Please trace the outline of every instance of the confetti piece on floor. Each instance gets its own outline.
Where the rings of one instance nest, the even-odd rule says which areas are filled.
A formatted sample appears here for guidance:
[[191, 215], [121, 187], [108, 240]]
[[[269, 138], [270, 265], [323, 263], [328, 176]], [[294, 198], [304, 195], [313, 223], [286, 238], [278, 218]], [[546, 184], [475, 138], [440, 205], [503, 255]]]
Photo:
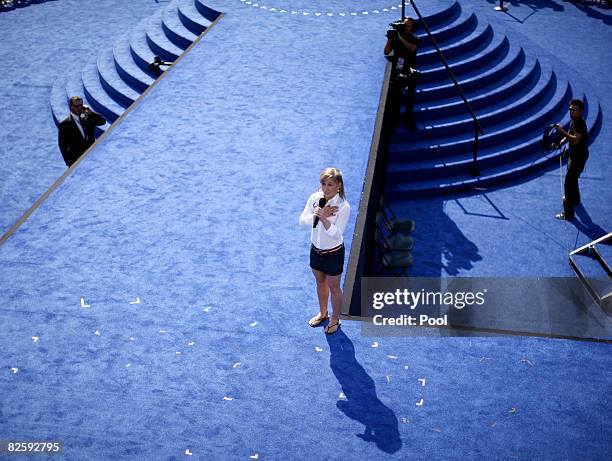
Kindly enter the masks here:
[[342, 392], [341, 392], [338, 397], [338, 398], [342, 399], [346, 399], [346, 395]]
[[423, 398], [422, 400], [421, 398], [420, 401], [415, 404], [418, 406], [423, 406], [424, 402]]
[[388, 355], [388, 358], [392, 359], [396, 359], [399, 357], [392, 355]]
[[509, 410], [509, 414], [513, 414], [518, 413], [518, 409], [514, 407], [513, 407]]
[[131, 366], [131, 365], [129, 362], [127, 365], [126, 363], [126, 368], [132, 367]]
[[33, 342], [37, 342], [39, 341], [39, 337], [35, 336], [30, 337], [32, 338]]
[[159, 333], [165, 333], [168, 331], [164, 330], [159, 330]]
[[241, 363], [240, 362], [236, 362], [233, 366], [232, 368], [236, 368], [240, 367]]
[[98, 331], [100, 330], [96, 330], [94, 334], [98, 336], [99, 336], [102, 334]]
[[194, 455], [193, 454], [188, 448], [185, 452], [185, 455], [190, 456]]
[[135, 304], [140, 304], [141, 302], [139, 297], [138, 296], [135, 300], [130, 302], [130, 304], [134, 305]]
[[402, 416], [401, 421], [404, 424], [408, 424], [409, 422], [409, 418], [405, 417], [403, 417]]
[[418, 381], [422, 383], [420, 384], [423, 386], [425, 386], [426, 382], [426, 379], [422, 378], [418, 379]]
[[379, 346], [378, 342], [374, 342], [371, 347], [374, 348], [380, 347]]
[[196, 343], [192, 341], [192, 342], [187, 343], [189, 344], [187, 345], [192, 346]]
[[224, 396], [223, 399], [223, 400], [227, 401], [231, 401], [234, 399], [231, 397]]
[[181, 355], [181, 352], [180, 351], [176, 351], [176, 355]]
[[249, 324], [251, 327], [252, 327], [256, 326], [258, 323], [259, 322], [255, 321]]
[[17, 368], [13, 368], [15, 367], [11, 368], [12, 373], [15, 374], [20, 370]]
[[390, 375], [386, 375], [387, 382], [390, 382]]
[[203, 312], [208, 312], [211, 308], [211, 306], [206, 306], [208, 307], [203, 308]]
[[81, 307], [84, 308], [88, 308], [92, 306], [90, 304], [86, 304], [84, 298], [82, 298], [80, 299]]
[[497, 423], [495, 420], [491, 425], [492, 428], [495, 428], [497, 424]]
[[483, 357], [485, 356], [481, 357], [480, 358], [480, 362], [482, 362], [486, 360], [490, 360], [490, 358], [488, 357]]
[[439, 428], [435, 427], [437, 428], [433, 428], [433, 431], [440, 433], [443, 431], [441, 430], [443, 429]]
[[254, 453], [253, 455], [250, 455], [250, 458], [253, 459], [258, 459], [259, 457], [258, 453]]
[[407, 365], [403, 367], [405, 368], [403, 369], [408, 370], [408, 366]]
[[130, 337], [130, 340], [133, 341], [135, 340], [134, 337]]
[[533, 363], [528, 359], [524, 358], [519, 361], [522, 363], [523, 363], [523, 362], [528, 364], [529, 366], [533, 366]]
[[316, 348], [315, 346], [315, 351], [320, 352], [324, 351], [323, 350], [323, 349], [317, 346]]

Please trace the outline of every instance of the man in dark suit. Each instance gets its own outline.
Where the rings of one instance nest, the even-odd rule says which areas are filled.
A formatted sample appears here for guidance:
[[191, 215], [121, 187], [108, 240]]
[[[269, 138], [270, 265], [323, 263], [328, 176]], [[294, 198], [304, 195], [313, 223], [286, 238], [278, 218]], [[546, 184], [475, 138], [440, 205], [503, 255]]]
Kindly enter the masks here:
[[103, 125], [107, 122], [100, 114], [94, 112], [88, 107], [84, 107], [82, 98], [78, 96], [74, 96], [70, 98], [70, 115], [59, 123], [58, 139], [59, 147], [65, 162], [68, 167], [75, 163], [78, 159], [95, 141], [95, 127]]

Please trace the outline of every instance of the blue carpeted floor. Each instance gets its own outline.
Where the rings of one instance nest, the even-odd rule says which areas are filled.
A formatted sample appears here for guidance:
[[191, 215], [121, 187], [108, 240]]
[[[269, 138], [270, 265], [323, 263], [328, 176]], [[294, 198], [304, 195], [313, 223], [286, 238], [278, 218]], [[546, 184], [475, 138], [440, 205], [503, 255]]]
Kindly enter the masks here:
[[[386, 25], [397, 13], [373, 13], [389, 7], [381, 2], [290, 2], [274, 1], [256, 7], [232, 0], [208, 3], [226, 14], [205, 37], [101, 143], [0, 250], [0, 342], [0, 439], [58, 439], [65, 442], [64, 459], [493, 459], [609, 459], [610, 453], [609, 345], [535, 338], [385, 338], [363, 336], [358, 322], [345, 321], [339, 334], [329, 337], [305, 324], [316, 308], [314, 288], [306, 262], [307, 232], [297, 229], [297, 217], [308, 194], [317, 187], [318, 170], [331, 163], [343, 169], [353, 210], [357, 210], [385, 63], [381, 53]], [[457, 252], [453, 273], [494, 254], [450, 219], [446, 224]], [[482, 199], [456, 199], [467, 209], [486, 215]], [[441, 201], [431, 218], [444, 219]], [[437, 3], [422, 7], [425, 13], [441, 6]], [[425, 201], [419, 226], [427, 216]], [[346, 235], [352, 233], [355, 211]]]

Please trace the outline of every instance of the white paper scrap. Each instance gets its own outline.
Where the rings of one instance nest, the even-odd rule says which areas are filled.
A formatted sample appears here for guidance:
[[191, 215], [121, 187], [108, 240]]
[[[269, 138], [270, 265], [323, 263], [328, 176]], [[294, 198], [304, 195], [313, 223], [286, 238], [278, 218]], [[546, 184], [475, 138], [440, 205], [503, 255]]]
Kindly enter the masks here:
[[129, 362], [127, 365], [126, 363], [126, 368], [132, 367], [131, 366], [131, 365]]
[[316, 348], [315, 346], [315, 351], [320, 352], [324, 351], [323, 350], [323, 349], [317, 346]]
[[190, 456], [194, 455], [193, 454], [188, 448], [185, 452], [185, 455]]
[[86, 304], [84, 298], [82, 298], [80, 299], [81, 307], [84, 308], [88, 308], [92, 306], [90, 304]]
[[241, 363], [240, 362], [236, 362], [233, 366], [232, 368], [237, 368], [241, 366]]
[[130, 302], [130, 304], [140, 304], [141, 302], [139, 297], [137, 297], [136, 300]]
[[374, 342], [371, 347], [373, 348], [377, 348], [379, 346], [378, 342]]
[[396, 359], [399, 357], [392, 355], [388, 355], [388, 358], [392, 359]]
[[99, 331], [100, 330], [96, 330], [94, 334], [98, 336], [100, 336], [101, 335]]
[[204, 308], [203, 309], [204, 312], [208, 312], [211, 308], [211, 306], [208, 306]]
[[187, 343], [189, 344], [187, 345], [192, 346], [196, 343], [192, 341], [192, 342]]
[[227, 401], [231, 401], [234, 399], [231, 397], [224, 396], [223, 399], [223, 400]]
[[259, 457], [258, 453], [254, 453], [253, 455], [250, 455], [250, 458], [253, 459], [258, 459]]
[[33, 342], [37, 342], [39, 341], [39, 337], [35, 336], [32, 336], [32, 338]]
[[12, 367], [11, 370], [13, 374], [16, 374], [19, 370], [18, 368]]
[[166, 330], [159, 330], [159, 333], [166, 333]]
[[422, 400], [421, 398], [420, 401], [415, 404], [418, 406], [423, 406], [424, 402], [423, 398]]
[[249, 324], [251, 327], [252, 327], [256, 326], [258, 323], [259, 322], [255, 321]]
[[425, 386], [426, 382], [426, 379], [424, 378], [419, 378], [418, 381], [422, 383], [420, 384], [423, 386]]
[[346, 399], [346, 395], [342, 392], [340, 393], [338, 398], [342, 399]]
[[181, 355], [181, 352], [180, 351], [176, 351], [176, 355]]

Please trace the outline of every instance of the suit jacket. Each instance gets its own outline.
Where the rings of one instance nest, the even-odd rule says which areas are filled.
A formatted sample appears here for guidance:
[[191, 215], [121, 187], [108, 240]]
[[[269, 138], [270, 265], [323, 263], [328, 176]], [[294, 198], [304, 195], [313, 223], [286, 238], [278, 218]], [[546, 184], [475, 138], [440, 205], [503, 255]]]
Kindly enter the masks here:
[[97, 113], [93, 112], [84, 119], [81, 119], [85, 135], [84, 139], [76, 123], [71, 115], [61, 121], [58, 127], [58, 144], [66, 164], [69, 168], [95, 141], [95, 127], [103, 125], [106, 123], [105, 119]]

